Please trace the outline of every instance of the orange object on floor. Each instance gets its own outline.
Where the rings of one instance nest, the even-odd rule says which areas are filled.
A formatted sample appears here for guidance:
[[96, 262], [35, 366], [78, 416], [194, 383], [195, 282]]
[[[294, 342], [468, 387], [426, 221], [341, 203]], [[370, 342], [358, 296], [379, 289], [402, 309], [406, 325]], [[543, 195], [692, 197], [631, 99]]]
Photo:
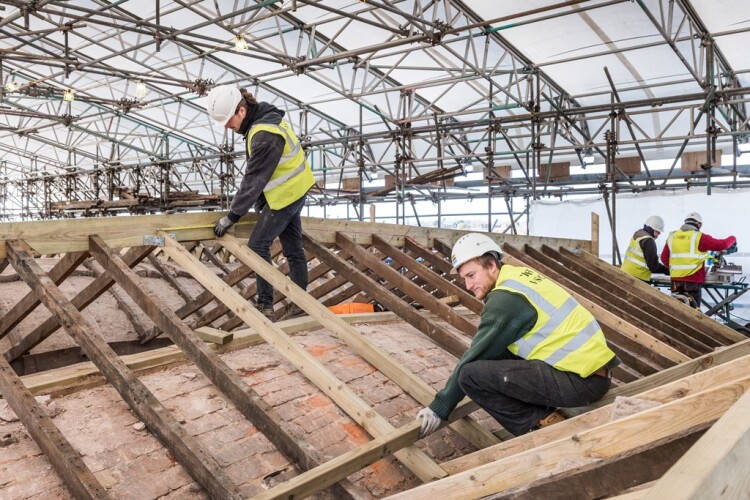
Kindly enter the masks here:
[[370, 313], [374, 312], [374, 305], [367, 303], [350, 302], [327, 307], [335, 314], [365, 313]]

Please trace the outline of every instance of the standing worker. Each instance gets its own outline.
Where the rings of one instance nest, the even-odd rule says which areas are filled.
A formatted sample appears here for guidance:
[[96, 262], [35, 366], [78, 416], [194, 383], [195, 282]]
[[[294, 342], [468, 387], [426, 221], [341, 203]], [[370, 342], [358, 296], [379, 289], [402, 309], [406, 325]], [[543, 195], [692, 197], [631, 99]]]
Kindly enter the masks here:
[[659, 216], [654, 215], [647, 218], [643, 227], [635, 232], [630, 242], [623, 262], [621, 268], [626, 273], [646, 282], [650, 281], [652, 273], [663, 274], [669, 274], [669, 269], [660, 262], [655, 241], [664, 230], [664, 220]]
[[[224, 85], [213, 88], [207, 98], [207, 110], [211, 118], [224, 127], [244, 136], [247, 158], [247, 167], [239, 188], [232, 201], [229, 213], [218, 221], [214, 228], [215, 236], [220, 237], [254, 205], [259, 217], [247, 245], [266, 261], [271, 263], [270, 246], [275, 238], [279, 237], [283, 253], [288, 262], [292, 281], [304, 290], [308, 283], [308, 273], [302, 240], [301, 211], [305, 203], [306, 193], [314, 183], [314, 177], [298, 139], [289, 124], [283, 120], [284, 112], [269, 103], [257, 101], [250, 92], [232, 85]], [[273, 287], [266, 281], [257, 275], [257, 308], [271, 321], [275, 320], [273, 305]], [[303, 311], [293, 303], [282, 319], [298, 316]]]
[[469, 348], [462, 356], [443, 389], [438, 392], [430, 405], [419, 412], [417, 418], [421, 420], [420, 437], [424, 437], [437, 429], [465, 395], [469, 397], [496, 419], [505, 429], [517, 436], [562, 420], [555, 408], [583, 406], [600, 399], [611, 386], [611, 370], [621, 362], [608, 346], [601, 329], [594, 317], [560, 286], [530, 268], [513, 266], [501, 262], [502, 254], [496, 242], [484, 234], [471, 233], [461, 237], [454, 246], [452, 252], [453, 273], [458, 273], [465, 281], [466, 289], [485, 302], [477, 332]]
[[705, 281], [706, 275], [705, 262], [709, 256], [708, 251], [727, 251], [731, 253], [737, 249], [735, 235], [724, 239], [716, 239], [700, 231], [702, 224], [702, 216], [696, 212], [692, 212], [687, 215], [681, 228], [670, 233], [661, 255], [661, 262], [668, 266], [671, 279], [671, 293], [681, 293], [691, 298], [691, 307], [700, 308], [702, 285]]

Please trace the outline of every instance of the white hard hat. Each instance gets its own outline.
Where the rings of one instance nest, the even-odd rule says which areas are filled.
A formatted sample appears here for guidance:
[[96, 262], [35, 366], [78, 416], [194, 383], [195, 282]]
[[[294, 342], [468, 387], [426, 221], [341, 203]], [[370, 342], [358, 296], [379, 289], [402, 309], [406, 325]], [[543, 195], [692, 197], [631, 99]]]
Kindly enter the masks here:
[[452, 250], [451, 261], [453, 268], [450, 273], [457, 273], [460, 266], [468, 261], [481, 256], [489, 252], [497, 252], [498, 258], [502, 257], [501, 249], [497, 243], [487, 235], [478, 233], [472, 233], [463, 236], [457, 240]]
[[235, 113], [238, 106], [243, 98], [239, 88], [233, 85], [223, 85], [212, 88], [207, 97], [206, 107], [209, 115], [213, 120], [223, 127]]
[[696, 222], [702, 225], [702, 218], [700, 214], [696, 212], [691, 212], [686, 216], [685, 221], [686, 223], [691, 220]]
[[644, 225], [651, 227], [652, 229], [661, 233], [664, 232], [664, 228], [665, 224], [663, 219], [659, 216], [654, 215], [647, 218]]

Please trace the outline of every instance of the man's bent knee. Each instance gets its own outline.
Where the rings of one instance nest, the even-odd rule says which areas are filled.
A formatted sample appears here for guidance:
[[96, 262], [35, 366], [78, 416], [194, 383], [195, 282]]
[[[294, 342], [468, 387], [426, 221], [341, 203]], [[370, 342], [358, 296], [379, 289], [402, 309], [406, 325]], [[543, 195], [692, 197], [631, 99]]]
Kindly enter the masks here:
[[466, 395], [470, 397], [483, 387], [486, 387], [487, 383], [482, 383], [482, 376], [483, 370], [479, 369], [479, 364], [472, 362], [464, 365], [461, 368], [458, 375], [457, 380], [460, 387]]

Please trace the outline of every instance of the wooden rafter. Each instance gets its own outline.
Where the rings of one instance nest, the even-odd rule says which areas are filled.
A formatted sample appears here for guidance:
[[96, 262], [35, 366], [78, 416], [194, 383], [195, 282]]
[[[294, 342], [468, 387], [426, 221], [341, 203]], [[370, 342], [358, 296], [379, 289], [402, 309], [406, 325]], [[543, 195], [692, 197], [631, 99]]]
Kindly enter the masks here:
[[[254, 308], [248, 308], [246, 300], [217, 277], [207, 272], [200, 262], [187, 252], [179, 244], [166, 237], [164, 250], [185, 269], [189, 271], [206, 289], [211, 291], [247, 324], [252, 324], [261, 336], [312, 382], [370, 434], [377, 436], [394, 430], [391, 424], [376, 412], [349, 388], [335, 377], [332, 373], [306, 351], [296, 344], [282, 331]], [[420, 449], [411, 446], [411, 449], [396, 452], [395, 456], [425, 482], [445, 475], [444, 471]], [[248, 261], [242, 261], [262, 276], [267, 277], [278, 271], [256, 255], [252, 266]], [[289, 280], [280, 290], [288, 294], [289, 287], [296, 286]], [[246, 248], [234, 255], [252, 256], [251, 252]], [[226, 236], [221, 241], [225, 246], [233, 240]], [[305, 294], [308, 299], [318, 303]]]
[[[154, 322], [218, 388], [225, 395], [235, 404], [240, 412], [249, 420], [283, 453], [289, 457], [304, 470], [317, 466], [317, 461], [306, 446], [291, 435], [278, 423], [282, 421], [273, 408], [267, 403], [250, 387], [173, 312], [161, 300], [156, 297], [126, 263], [97, 236], [91, 236], [91, 253], [97, 260]], [[166, 240], [165, 252], [179, 264], [186, 255], [195, 263], [200, 262], [178, 243], [172, 241], [167, 235]], [[217, 276], [209, 272], [202, 264], [198, 264], [201, 268], [203, 275], [209, 275], [226, 289], [233, 290]], [[349, 496], [343, 489], [342, 494]]]
[[[5, 357], [10, 363], [46, 339], [60, 327], [59, 319], [54, 314], [36, 328], [21, 338], [15, 339], [13, 345], [5, 352]], [[84, 289], [71, 299], [72, 305], [79, 310], [82, 310], [108, 289], [115, 281], [106, 274], [97, 278]], [[133, 267], [142, 261], [154, 248], [146, 246], [130, 249], [123, 258], [129, 267]]]
[[[649, 348], [674, 361], [679, 362], [689, 361], [690, 357], [658, 339], [634, 325], [626, 321], [606, 308], [588, 299], [584, 295], [558, 281], [560, 285], [564, 288], [584, 307], [591, 312], [598, 321], [603, 324], [619, 331]], [[556, 273], [540, 263], [532, 260], [522, 252], [506, 244], [502, 246], [504, 253], [503, 260], [514, 265], [528, 266], [547, 276], [552, 278]]]
[[80, 455], [72, 446], [41, 407], [4, 358], [0, 356], [0, 393], [8, 403], [71, 492], [78, 498], [85, 499], [101, 499], [108, 498], [106, 491], [85, 463]]
[[306, 248], [320, 260], [342, 275], [347, 276], [350, 281], [361, 289], [367, 289], [371, 296], [390, 310], [395, 312], [402, 318], [437, 342], [440, 346], [455, 356], [460, 357], [466, 349], [466, 344], [462, 342], [453, 334], [441, 326], [431, 321], [398, 298], [377, 282], [372, 280], [353, 265], [330, 252], [319, 242], [307, 234], [303, 234], [303, 242]]
[[[20, 300], [7, 312], [0, 319], [0, 340], [24, 318], [33, 311], [40, 302], [36, 295], [32, 292], [30, 292]], [[49, 272], [50, 277], [57, 286], [61, 283], [88, 257], [88, 252], [73, 252], [66, 255], [57, 262]]]
[[[598, 319], [610, 344], [624, 362], [615, 372], [618, 384], [600, 401], [581, 409], [561, 409], [570, 419], [551, 427], [502, 442], [474, 421], [462, 418], [477, 407], [467, 400], [451, 415], [453, 427], [480, 450], [438, 465], [426, 456], [413, 453], [418, 421], [396, 429], [366, 405], [316, 361], [284, 335], [281, 329], [309, 327], [311, 319], [290, 320], [279, 325], [267, 322], [247, 301], [256, 293], [254, 282], [232, 289], [256, 271], [276, 287], [275, 302], [290, 300], [424, 406], [430, 402], [435, 391], [324, 306], [349, 300], [376, 301], [459, 357], [468, 343], [423, 308], [470, 336], [476, 319], [463, 308], [453, 309], [456, 300], [477, 315], [483, 305], [464, 291], [447, 258], [453, 244], [464, 232], [339, 221], [304, 219], [306, 252], [320, 261], [309, 264], [311, 281], [321, 283], [306, 294], [282, 274], [289, 271], [284, 263], [274, 268], [249, 252], [242, 240], [254, 226], [253, 216], [242, 221], [212, 249], [227, 259], [238, 259], [240, 267], [232, 271], [209, 250], [213, 223], [221, 214], [185, 214], [189, 217], [155, 216], [121, 222], [115, 219], [110, 226], [87, 220], [87, 231], [101, 227], [104, 237], [88, 239], [78, 221], [34, 225], [27, 231], [37, 253], [66, 254], [48, 274], [57, 285], [79, 265], [73, 252], [93, 252], [107, 270], [69, 302], [81, 310], [115, 282], [112, 277], [180, 346], [138, 355], [134, 366], [151, 366], [187, 357], [210, 377], [222, 378], [223, 367], [205, 352], [268, 342], [293, 363], [304, 367], [303, 373], [371, 434], [374, 440], [321, 464], [306, 443], [286, 444], [273, 433], [285, 433], [278, 415], [249, 388], [238, 385], [228, 392], [243, 390], [274, 425], [262, 431], [281, 452], [307, 471], [269, 491], [263, 497], [309, 494], [336, 483], [336, 496], [356, 495], [356, 489], [343, 478], [388, 454], [410, 452], [405, 461], [423, 479], [449, 476], [405, 493], [409, 498], [496, 494], [519, 499], [550, 495], [564, 487], [608, 496], [631, 484], [654, 480], [696, 439], [731, 407], [733, 400], [750, 386], [748, 377], [750, 344], [735, 332], [684, 307], [590, 255], [592, 242], [496, 235], [510, 264], [530, 266], [558, 281]], [[153, 249], [142, 245], [148, 235], [166, 236], [160, 258], [170, 258], [207, 289], [173, 313], [162, 303], [155, 301], [142, 281], [131, 269]], [[17, 303], [0, 323], [5, 332], [6, 358], [15, 358], [46, 338], [59, 326], [54, 315], [21, 339], [14, 329], [37, 304], [37, 290]], [[612, 403], [616, 395], [631, 395], [663, 405], [611, 423]], [[215, 293], [219, 299], [209, 319], [235, 335], [207, 327], [191, 332], [201, 318], [182, 321], [212, 302]], [[712, 450], [711, 458], [717, 465], [744, 446], [745, 433], [738, 427], [731, 443]], [[599, 481], [593, 489], [585, 486], [598, 476], [614, 474], [624, 466], [629, 470], [612, 481]], [[191, 256], [178, 242], [203, 249], [201, 257]], [[133, 246], [123, 258], [111, 251], [111, 246]], [[714, 474], [701, 477], [700, 484], [721, 484]], [[0, 224], [7, 237], [19, 232], [17, 226]], [[240, 395], [239, 411], [255, 424]], [[574, 469], [564, 459], [587, 461]], [[213, 382], [226, 395], [226, 381]], [[227, 343], [210, 347], [199, 339]], [[200, 262], [200, 257], [213, 263], [210, 270]], [[234, 330], [244, 322], [253, 330]], [[657, 490], [655, 482], [642, 496]], [[78, 324], [78, 337], [86, 326]]]
[[[283, 289], [292, 300], [338, 338], [343, 341], [406, 392], [424, 405], [430, 404], [436, 392], [423, 381], [358, 333], [353, 327], [342, 320], [300, 289], [292, 284], [278, 273], [272, 273], [269, 266], [264, 266], [258, 256], [250, 252], [231, 237], [225, 237], [221, 241], [230, 251], [247, 265], [252, 267], [277, 288]], [[456, 423], [455, 428], [479, 448], [497, 443], [499, 439], [469, 419]]]
[[13, 266], [49, 310], [60, 319], [65, 329], [115, 388], [133, 411], [157, 436], [185, 468], [210, 494], [223, 498], [239, 498], [238, 489], [214, 459], [203, 448], [179, 423], [140, 380], [124, 364], [72, 303], [62, 294], [53, 281], [39, 266], [20, 241], [10, 239], [6, 244], [6, 251]]
[[337, 243], [357, 260], [363, 263], [380, 277], [384, 279], [414, 300], [419, 303], [463, 333], [472, 337], [476, 332], [476, 325], [465, 318], [456, 314], [449, 306], [441, 303], [431, 295], [401, 274], [387, 265], [370, 253], [365, 251], [342, 233], [337, 233]]

